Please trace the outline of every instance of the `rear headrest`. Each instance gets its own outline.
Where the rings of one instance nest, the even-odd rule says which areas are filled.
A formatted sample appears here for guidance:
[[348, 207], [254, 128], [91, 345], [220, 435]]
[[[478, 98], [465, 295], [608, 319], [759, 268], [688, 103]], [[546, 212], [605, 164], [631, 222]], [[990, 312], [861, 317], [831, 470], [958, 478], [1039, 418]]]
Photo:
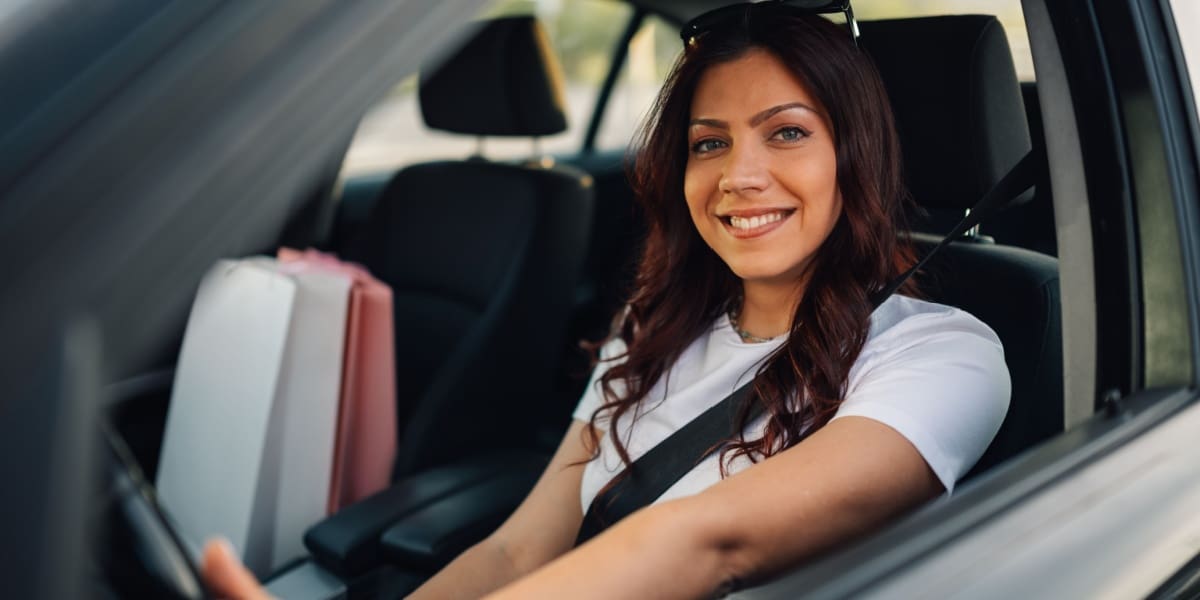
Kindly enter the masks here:
[[968, 209], [1032, 148], [1017, 75], [1003, 29], [995, 16], [963, 15], [861, 22], [861, 42], [876, 63], [893, 104], [902, 145], [909, 188], [918, 204], [927, 208]]
[[470, 40], [438, 66], [423, 70], [419, 90], [420, 104], [425, 123], [432, 128], [458, 133], [489, 136], [544, 136], [562, 132], [567, 128], [561, 67], [552, 51], [547, 37], [539, 22], [531, 15], [495, 19], [484, 23]]

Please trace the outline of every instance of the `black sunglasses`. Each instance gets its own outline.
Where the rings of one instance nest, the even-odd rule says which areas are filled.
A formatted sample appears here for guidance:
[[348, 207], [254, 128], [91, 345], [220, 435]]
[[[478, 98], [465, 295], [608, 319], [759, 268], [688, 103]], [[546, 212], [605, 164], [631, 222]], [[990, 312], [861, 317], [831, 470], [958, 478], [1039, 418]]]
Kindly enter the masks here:
[[851, 7], [850, 0], [766, 0], [758, 2], [746, 2], [722, 7], [702, 14], [686, 23], [679, 34], [686, 48], [700, 36], [735, 19], [743, 19], [752, 12], [769, 11], [784, 11], [796, 14], [828, 14], [840, 12], [845, 16], [852, 40], [857, 49], [859, 45], [859, 29]]

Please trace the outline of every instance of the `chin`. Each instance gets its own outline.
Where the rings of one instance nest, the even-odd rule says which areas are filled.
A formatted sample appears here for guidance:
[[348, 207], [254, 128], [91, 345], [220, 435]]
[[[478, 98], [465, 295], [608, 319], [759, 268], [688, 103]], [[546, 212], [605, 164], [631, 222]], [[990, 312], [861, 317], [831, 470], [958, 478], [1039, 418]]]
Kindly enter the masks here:
[[737, 277], [745, 282], [756, 282], [780, 284], [798, 282], [801, 278], [801, 269], [796, 267], [781, 265], [747, 264], [730, 265], [731, 270]]

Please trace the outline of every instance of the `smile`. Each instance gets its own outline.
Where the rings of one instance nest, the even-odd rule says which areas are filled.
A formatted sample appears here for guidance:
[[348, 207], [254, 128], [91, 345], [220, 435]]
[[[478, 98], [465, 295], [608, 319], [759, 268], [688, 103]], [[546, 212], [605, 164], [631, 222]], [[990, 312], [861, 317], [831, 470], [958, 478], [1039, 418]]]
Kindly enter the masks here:
[[776, 229], [796, 211], [793, 210], [775, 210], [752, 215], [729, 215], [721, 216], [720, 219], [730, 233], [736, 237], [741, 239], [757, 237], [770, 232]]

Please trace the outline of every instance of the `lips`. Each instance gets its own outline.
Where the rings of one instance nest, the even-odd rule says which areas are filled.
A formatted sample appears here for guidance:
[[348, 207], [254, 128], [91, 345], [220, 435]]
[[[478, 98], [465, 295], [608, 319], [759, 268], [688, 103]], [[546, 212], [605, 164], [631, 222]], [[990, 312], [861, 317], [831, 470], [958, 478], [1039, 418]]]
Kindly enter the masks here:
[[765, 210], [743, 211], [732, 212], [719, 217], [728, 232], [740, 239], [752, 238], [767, 234], [781, 226], [795, 211], [783, 209], [767, 209]]

